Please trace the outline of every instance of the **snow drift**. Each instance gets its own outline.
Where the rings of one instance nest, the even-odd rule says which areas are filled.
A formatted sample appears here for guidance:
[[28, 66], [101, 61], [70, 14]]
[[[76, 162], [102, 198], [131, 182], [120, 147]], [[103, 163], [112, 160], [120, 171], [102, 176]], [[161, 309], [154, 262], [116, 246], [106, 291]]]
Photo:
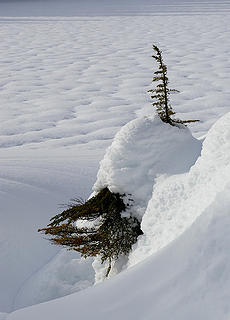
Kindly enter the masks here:
[[[229, 301], [230, 297], [229, 289], [230, 285], [229, 271], [230, 263], [229, 251], [230, 243], [230, 217], [229, 213], [230, 203], [229, 195], [230, 187], [230, 113], [219, 120], [210, 131], [204, 144], [201, 156], [187, 175], [173, 175], [175, 185], [186, 182], [187, 197], [182, 196], [180, 203], [176, 202], [178, 211], [182, 205], [189, 210], [195, 199], [201, 208], [193, 217], [194, 223], [183, 234], [170, 244], [144, 261], [103, 283], [69, 296], [43, 304], [20, 310], [9, 315], [7, 320], [45, 319], [47, 314], [58, 320], [68, 315], [69, 320], [75, 319], [77, 312], [83, 320], [104, 318], [117, 319], [152, 319], [171, 320], [172, 316], [178, 320], [229, 319], [230, 313]], [[176, 189], [168, 180], [167, 184], [162, 183], [161, 188], [175, 194], [174, 198], [177, 202]], [[162, 214], [162, 225], [165, 217], [165, 228], [170, 230], [167, 217]], [[194, 179], [199, 185], [199, 192], [194, 188]], [[150, 203], [146, 215], [150, 215]], [[197, 214], [202, 214], [197, 219]], [[176, 218], [175, 224], [179, 222]]]
[[[103, 160], [101, 161], [94, 189], [96, 193], [107, 186], [111, 192], [129, 195], [134, 201], [131, 210], [131, 214], [137, 217], [141, 221], [152, 193], [153, 186], [158, 175], [164, 174], [171, 175], [186, 172], [193, 165], [200, 154], [201, 149], [201, 145], [200, 141], [194, 138], [188, 128], [184, 126], [177, 127], [165, 123], [157, 116], [151, 116], [147, 117], [141, 117], [131, 121], [121, 128], [121, 129], [116, 135], [111, 145], [107, 150]], [[95, 279], [96, 283], [103, 281], [108, 267], [106, 263], [102, 266], [100, 258], [96, 258], [93, 264], [96, 274]], [[120, 257], [113, 265], [110, 276], [118, 273], [123, 269], [127, 262], [127, 257]]]
[[94, 191], [97, 192], [107, 186], [111, 192], [124, 194], [131, 194], [134, 201], [134, 210], [138, 218], [142, 218], [149, 200], [151, 196], [154, 183], [158, 175], [165, 174], [169, 175], [187, 172], [194, 163], [200, 154], [201, 149], [201, 145], [200, 141], [194, 138], [188, 128], [184, 126], [179, 127], [170, 125], [162, 122], [158, 116], [148, 116], [135, 119], [126, 124], [116, 135], [111, 145], [107, 150], [103, 160], [101, 161], [99, 170], [97, 176], [97, 180], [94, 186]]
[[154, 187], [152, 197], [149, 203], [141, 225], [144, 235], [139, 241], [136, 249], [130, 257], [130, 265], [137, 263], [166, 245], [180, 235], [198, 216], [202, 214], [207, 207], [214, 201], [217, 194], [224, 190], [230, 179], [230, 173], [229, 169], [230, 161], [230, 133], [229, 129], [230, 117], [230, 113], [228, 113], [213, 125], [205, 139], [200, 157], [188, 173], [183, 175], [166, 177], [160, 177]]
[[[229, 1], [214, 1], [207, 3], [214, 14], [211, 17], [206, 5], [188, 1], [189, 16], [181, 14], [154, 17], [154, 29], [152, 17], [114, 17], [38, 18], [1, 18], [1, 109], [1, 180], [0, 291], [0, 311], [11, 311], [15, 295], [22, 290], [22, 285], [28, 288], [25, 280], [31, 281], [36, 271], [50, 260], [56, 250], [35, 231], [42, 226], [57, 212], [57, 205], [75, 196], [87, 197], [95, 180], [98, 163], [115, 134], [123, 124], [139, 115], [150, 113], [153, 108], [146, 96], [152, 76], [151, 44], [154, 39], [158, 41], [165, 53], [173, 86], [182, 92], [178, 95], [173, 96], [173, 105], [177, 106], [176, 112], [181, 118], [202, 119], [199, 123], [189, 126], [196, 137], [206, 136], [208, 129], [220, 116], [229, 111], [230, 94], [229, 89], [230, 46], [229, 35]], [[45, 6], [42, 10], [30, 10], [28, 1], [17, 1], [17, 6], [11, 1], [1, 1], [1, 14], [16, 15], [50, 14]], [[143, 2], [129, 1], [138, 15], [140, 7], [144, 8]], [[156, 14], [156, 6], [150, 6], [147, 11]], [[4, 12], [3, 6], [12, 6], [11, 12]], [[38, 1], [29, 1], [38, 7]], [[29, 222], [25, 234], [25, 221]], [[58, 10], [64, 15], [66, 11]], [[225, 14], [218, 15], [221, 10]], [[68, 8], [73, 13], [72, 6]], [[96, 83], [91, 80], [97, 79]]]

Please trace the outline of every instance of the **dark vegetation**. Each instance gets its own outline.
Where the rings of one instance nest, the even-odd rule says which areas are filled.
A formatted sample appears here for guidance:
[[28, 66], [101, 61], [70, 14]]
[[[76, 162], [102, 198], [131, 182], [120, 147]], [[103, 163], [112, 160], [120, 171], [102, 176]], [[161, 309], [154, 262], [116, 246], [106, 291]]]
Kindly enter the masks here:
[[168, 123], [173, 126], [177, 124], [183, 124], [200, 121], [198, 120], [183, 120], [172, 118], [175, 114], [171, 106], [170, 101], [170, 95], [174, 93], [178, 93], [180, 91], [173, 89], [168, 88], [169, 81], [167, 75], [167, 66], [163, 63], [162, 52], [156, 45], [153, 45], [154, 55], [152, 56], [158, 64], [158, 70], [154, 72], [154, 76], [152, 82], [158, 82], [155, 88], [148, 91], [152, 94], [150, 98], [154, 99], [153, 106], [156, 107], [157, 114], [158, 114], [162, 121]]
[[[124, 199], [125, 195], [110, 192], [108, 188], [104, 188], [96, 195], [84, 203], [79, 199], [75, 205], [71, 205], [68, 209], [50, 219], [50, 224], [45, 228], [39, 229], [38, 231], [50, 236], [49, 240], [56, 245], [65, 246], [71, 250], [75, 250], [85, 257], [100, 255], [102, 263], [106, 261], [110, 263], [107, 272], [107, 276], [111, 268], [111, 262], [117, 260], [120, 255], [128, 255], [131, 249], [133, 244], [137, 241], [137, 237], [142, 234], [140, 227], [140, 223], [135, 217], [130, 214], [129, 217], [122, 217], [122, 214], [129, 209], [131, 214], [132, 200], [129, 198], [129, 204], [125, 204]], [[87, 221], [87, 224], [80, 226], [77, 222]]]

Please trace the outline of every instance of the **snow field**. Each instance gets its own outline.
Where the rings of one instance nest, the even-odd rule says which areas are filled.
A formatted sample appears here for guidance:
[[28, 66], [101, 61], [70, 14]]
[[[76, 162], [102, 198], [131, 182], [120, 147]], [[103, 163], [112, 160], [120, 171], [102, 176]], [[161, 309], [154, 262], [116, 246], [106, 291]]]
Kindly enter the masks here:
[[80, 258], [80, 255], [73, 251], [70, 252], [65, 249], [63, 249], [49, 262], [28, 280], [18, 293], [15, 299], [14, 307], [17, 309], [47, 301], [73, 293], [84, 289], [94, 284], [95, 273], [92, 266], [92, 259], [86, 259]]
[[[1, 185], [0, 202], [1, 221], [0, 232], [0, 249], [1, 253], [0, 266], [0, 303], [1, 311], [8, 311], [20, 306], [28, 305], [29, 301], [42, 302], [33, 296], [37, 292], [39, 299], [42, 294], [34, 289], [28, 294], [23, 294], [28, 298], [27, 302], [18, 297], [19, 293], [25, 291], [24, 287], [27, 281], [31, 284], [31, 279], [60, 249], [49, 244], [37, 231], [37, 229], [47, 224], [52, 216], [61, 210], [60, 203], [66, 203], [76, 193], [83, 197], [90, 192], [90, 187], [95, 179], [93, 177], [98, 168], [92, 165], [92, 161], [88, 161], [84, 156], [84, 162], [79, 156], [77, 161], [79, 168], [75, 168], [76, 157], [65, 159], [54, 155], [49, 157], [42, 156], [34, 151], [33, 155], [24, 153], [24, 158], [18, 151], [18, 158], [10, 157], [1, 159], [1, 168], [2, 168], [0, 181]], [[57, 276], [56, 282], [63, 286], [62, 282], [58, 277], [60, 273], [53, 271]], [[47, 297], [50, 289], [45, 288], [42, 295]], [[83, 169], [83, 164], [87, 165], [87, 169]], [[75, 259], [80, 258], [75, 253]], [[63, 258], [63, 265], [66, 263]], [[50, 281], [47, 285], [53, 283]], [[20, 299], [20, 303], [16, 302]], [[58, 290], [54, 293], [57, 294]]]
[[[196, 170], [196, 165], [205, 174], [209, 176], [208, 180], [215, 191], [215, 195], [202, 211], [202, 215], [180, 236], [160, 251], [131, 268], [123, 272], [115, 277], [96, 286], [57, 300], [16, 311], [8, 316], [6, 320], [20, 320], [30, 319], [39, 320], [50, 314], [58, 320], [63, 318], [67, 311], [69, 320], [76, 318], [76, 311], [85, 320], [94, 318], [99, 319], [129, 319], [138, 320], [142, 319], [149, 320], [154, 318], [168, 320], [174, 318], [179, 320], [206, 319], [214, 320], [219, 319], [228, 320], [230, 315], [229, 298], [229, 290], [230, 282], [228, 269], [230, 265], [229, 250], [230, 240], [229, 229], [230, 225], [229, 208], [230, 202], [229, 198], [230, 182], [226, 177], [230, 177], [229, 152], [230, 131], [229, 127], [230, 113], [228, 113], [217, 122], [208, 133], [201, 156], [191, 170]], [[207, 180], [198, 181], [201, 188], [207, 187]], [[223, 184], [222, 188], [214, 182], [222, 180]], [[208, 164], [207, 171], [202, 164], [205, 160]], [[210, 171], [210, 164], [215, 164], [214, 169]], [[167, 220], [164, 227], [168, 229]], [[189, 173], [186, 177], [189, 181]], [[197, 202], [201, 199], [196, 197]], [[175, 180], [179, 177], [175, 175]]]
[[173, 104], [180, 118], [199, 118], [202, 122], [192, 125], [192, 130], [197, 137], [205, 134], [215, 120], [228, 109], [229, 94], [227, 81], [230, 64], [228, 56], [229, 48], [228, 34], [229, 30], [228, 16], [189, 17], [152, 17], [96, 18], [92, 19], [74, 18], [70, 21], [23, 21], [6, 22], [2, 19], [0, 35], [2, 42], [0, 51], [1, 57], [0, 93], [2, 126], [0, 139], [1, 147], [7, 147], [34, 144], [34, 148], [40, 148], [39, 143], [49, 148], [76, 145], [85, 149], [105, 148], [121, 126], [136, 117], [136, 113], [147, 114], [151, 112], [151, 105], [146, 91], [150, 88], [154, 65], [151, 48], [153, 42], [158, 44], [164, 51], [164, 57], [169, 69], [169, 77], [172, 87], [181, 90], [180, 94], [172, 96]]
[[140, 2], [136, 0], [124, 0], [126, 1], [119, 0], [113, 1], [115, 0], [67, 0], [64, 2], [60, 0], [42, 0], [38, 2], [34, 1], [20, 1], [20, 5], [18, 5], [17, 0], [12, 0], [10, 1], [2, 1], [0, 4], [0, 9], [1, 15], [10, 17], [27, 16], [31, 17], [36, 16], [53, 16], [104, 16], [136, 16], [169, 15], [195, 15], [193, 14], [202, 15], [210, 15], [220, 13], [218, 14], [229, 12], [229, 0], [179, 0], [164, 0], [160, 1], [152, 0], [143, 0]]
[[[171, 87], [180, 90], [180, 94], [172, 96], [172, 104], [178, 116], [183, 119], [200, 119], [201, 121], [191, 126], [192, 133], [197, 137], [205, 136], [209, 128], [218, 118], [229, 110], [228, 71], [230, 67], [229, 15], [197, 16], [107, 17], [59, 19], [0, 19], [0, 37], [1, 41], [0, 54], [0, 116], [2, 120], [0, 131], [1, 162], [0, 182], [1, 186], [0, 235], [0, 312], [8, 312], [31, 303], [31, 286], [43, 276], [39, 271], [54, 257], [58, 249], [52, 246], [37, 233], [38, 228], [46, 225], [51, 217], [59, 211], [58, 205], [76, 196], [87, 198], [95, 181], [98, 164], [116, 132], [127, 122], [137, 117], [152, 113], [152, 107], [146, 91], [150, 88], [154, 67], [151, 48], [152, 43], [156, 43], [163, 50], [164, 58], [168, 68]], [[78, 285], [74, 280], [63, 290], [63, 282], [59, 278], [60, 273], [54, 271], [58, 278], [46, 283], [49, 287], [41, 290], [52, 293], [53, 282], [58, 285], [56, 292], [72, 292]], [[37, 296], [33, 296], [33, 302], [40, 302], [41, 292], [35, 291]], [[52, 295], [46, 295], [47, 299], [52, 299]]]

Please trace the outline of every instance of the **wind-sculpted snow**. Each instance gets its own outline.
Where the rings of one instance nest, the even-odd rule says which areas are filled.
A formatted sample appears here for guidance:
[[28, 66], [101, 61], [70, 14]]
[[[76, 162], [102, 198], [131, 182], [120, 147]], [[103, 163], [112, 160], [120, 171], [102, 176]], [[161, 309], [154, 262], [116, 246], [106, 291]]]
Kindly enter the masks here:
[[136, 119], [130, 122], [126, 125], [117, 133], [111, 146], [106, 150], [106, 154], [101, 162], [97, 176], [97, 180], [93, 188], [97, 192], [106, 187], [107, 187], [113, 192], [123, 193], [132, 198], [134, 202], [131, 209], [136, 216], [141, 219], [146, 209], [147, 204], [151, 196], [153, 186], [158, 175], [165, 174], [169, 175], [187, 172], [197, 159], [200, 154], [201, 148], [201, 142], [193, 137], [188, 129], [184, 126], [178, 127], [163, 123], [158, 116], [155, 117], [145, 117]]
[[[196, 220], [185, 232], [174, 241], [156, 254], [109, 280], [101, 284], [82, 291], [76, 294], [46, 303], [17, 311], [8, 316], [6, 320], [42, 320], [49, 314], [57, 320], [62, 320], [68, 313], [68, 320], [76, 319], [76, 311], [84, 320], [97, 319], [131, 319], [135, 320], [146, 319], [160, 319], [169, 320], [173, 319], [182, 320], [186, 319], [190, 320], [217, 319], [228, 320], [230, 315], [230, 308], [229, 304], [230, 296], [230, 279], [229, 275], [230, 261], [229, 251], [230, 243], [230, 217], [229, 213], [230, 203], [230, 112], [215, 124], [210, 131], [205, 141], [203, 151], [200, 158], [188, 174], [183, 179], [190, 191], [185, 198], [182, 187], [180, 192], [181, 198], [178, 203], [178, 188], [164, 184], [164, 190], [168, 191], [170, 199], [174, 194], [174, 202], [170, 200], [170, 206], [175, 203], [181, 215], [180, 206], [185, 207], [190, 215], [190, 222]], [[165, 216], [166, 212], [162, 212], [161, 224], [169, 230], [169, 217]], [[175, 226], [183, 225], [184, 214], [178, 221], [172, 215], [170, 220], [175, 222]], [[182, 181], [178, 175], [174, 175], [173, 178], [176, 186]], [[200, 205], [195, 205], [199, 212], [191, 211], [189, 204], [194, 209], [194, 201]], [[151, 199], [147, 215], [150, 215], [150, 208], [155, 209]], [[154, 225], [149, 225], [149, 229], [154, 229]], [[153, 210], [152, 217], [156, 214]]]
[[[110, 147], [106, 150], [106, 154], [100, 164], [96, 182], [94, 186], [94, 191], [98, 192], [107, 186], [111, 192], [125, 194], [127, 198], [132, 200], [130, 210], [131, 214], [141, 220], [146, 210], [147, 204], [151, 197], [153, 186], [158, 175], [167, 174], [169, 175], [187, 172], [197, 159], [200, 154], [201, 148], [201, 142], [193, 137], [188, 129], [184, 126], [171, 126], [163, 122], [157, 117], [144, 117], [133, 120], [123, 127], [116, 135]], [[102, 265], [99, 257], [93, 264], [96, 274], [95, 279], [97, 283], [104, 280], [108, 265]], [[128, 260], [123, 257], [117, 261], [113, 265], [110, 275], [116, 274], [123, 269]], [[128, 209], [124, 214], [129, 214]]]
[[152, 197], [149, 203], [141, 225], [144, 235], [138, 242], [137, 247], [131, 255], [130, 260], [130, 266], [141, 261], [169, 243], [176, 238], [193, 223], [196, 218], [204, 212], [207, 207], [211, 207], [218, 194], [222, 193], [230, 182], [230, 112], [219, 120], [210, 130], [203, 144], [203, 148], [200, 156], [195, 164], [188, 173], [178, 176], [173, 175], [168, 178], [160, 177], [158, 182], [154, 186]]
[[[98, 164], [118, 130], [129, 121], [143, 115], [151, 114], [153, 110], [146, 90], [150, 89], [154, 66], [151, 47], [152, 43], [156, 43], [163, 50], [165, 61], [168, 66], [170, 86], [180, 90], [180, 94], [172, 96], [172, 104], [178, 116], [183, 119], [200, 119], [200, 122], [190, 126], [192, 133], [197, 137], [204, 136], [215, 121], [229, 110], [229, 70], [230, 66], [229, 15], [225, 14], [208, 16], [193, 15], [195, 11], [188, 16], [121, 17], [23, 18], [0, 18], [0, 36], [1, 40], [0, 53], [0, 116], [1, 120], [0, 133], [0, 206], [0, 308], [2, 312], [14, 310], [16, 299], [19, 300], [18, 292], [24, 292], [24, 298], [33, 278], [50, 261], [57, 251], [36, 232], [38, 228], [46, 225], [51, 217], [61, 210], [58, 207], [60, 203], [67, 203], [70, 198], [80, 196], [86, 199], [95, 181]], [[28, 301], [20, 301], [24, 306]], [[226, 1], [222, 7], [228, 6]]]
[[146, 90], [150, 88], [154, 63], [151, 57], [151, 46], [154, 41], [163, 49], [165, 60], [169, 67], [169, 78], [173, 87], [182, 92], [171, 98], [179, 117], [186, 118], [201, 119], [200, 123], [192, 125], [192, 131], [198, 136], [205, 134], [215, 120], [227, 110], [230, 96], [228, 88], [228, 77], [230, 65], [228, 54], [230, 50], [230, 43], [228, 39], [228, 16], [206, 17], [168, 17], [163, 20], [159, 17], [154, 17], [154, 27], [152, 17], [98, 18], [91, 19], [81, 18], [64, 21], [17, 20], [9, 22], [1, 21], [0, 37], [1, 37], [0, 111], [2, 122], [0, 130], [0, 148], [33, 144], [33, 148], [48, 147], [55, 147], [77, 145], [81, 148], [92, 149], [108, 146], [118, 129], [130, 120], [136, 117], [136, 113], [147, 114], [152, 110]]

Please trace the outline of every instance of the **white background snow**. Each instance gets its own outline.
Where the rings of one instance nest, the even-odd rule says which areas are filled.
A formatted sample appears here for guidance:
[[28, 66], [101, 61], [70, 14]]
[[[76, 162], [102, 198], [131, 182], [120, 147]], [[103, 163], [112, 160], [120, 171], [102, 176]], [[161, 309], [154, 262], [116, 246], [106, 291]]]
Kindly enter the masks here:
[[[75, 269], [82, 273], [77, 254], [57, 253], [60, 248], [53, 247], [36, 232], [38, 228], [46, 225], [51, 217], [61, 210], [58, 206], [77, 196], [88, 198], [95, 181], [99, 163], [117, 131], [130, 120], [152, 113], [152, 106], [146, 91], [150, 88], [154, 67], [151, 47], [152, 43], [158, 44], [163, 51], [171, 86], [182, 92], [172, 97], [172, 103], [179, 118], [186, 119], [201, 119], [189, 127], [196, 138], [203, 138], [216, 120], [229, 111], [230, 31], [229, 15], [230, 1], [191, 2], [174, 2], [158, 5], [152, 1], [140, 3], [98, 2], [91, 5], [81, 3], [78, 7], [71, 0], [65, 8], [61, 2], [55, 4], [40, 2], [0, 1], [0, 116], [1, 120], [0, 133], [0, 305], [0, 320], [4, 312], [10, 312], [18, 308], [67, 294], [79, 289], [79, 279], [75, 274]], [[191, 318], [228, 319], [229, 311], [226, 301], [228, 297], [226, 289], [229, 283], [226, 267], [229, 262], [226, 252], [228, 242], [228, 188], [215, 198], [223, 181], [218, 170], [218, 153], [216, 158], [208, 158], [207, 175], [204, 169], [206, 161], [196, 175], [207, 178], [204, 186], [186, 189], [184, 176], [177, 177], [179, 191], [177, 196], [191, 192], [195, 202], [200, 196], [199, 188], [211, 195], [203, 207], [213, 200], [212, 210], [207, 210], [208, 219], [202, 216], [192, 229], [170, 247], [144, 264], [137, 266], [99, 286], [62, 299], [48, 304], [12, 314], [12, 319], [35, 319], [35, 313], [42, 317], [42, 312], [51, 311], [59, 305], [64, 310], [70, 306], [74, 318], [77, 299], [79, 299], [78, 314], [82, 313], [86, 297], [94, 299], [112, 290], [112, 295], [108, 297], [103, 305], [94, 303], [94, 315], [101, 308], [110, 315], [123, 314], [128, 318], [142, 319], [139, 312], [145, 310], [145, 319], [151, 319], [152, 314], [159, 319], [170, 319], [170, 311], [179, 310], [177, 319]], [[150, 254], [151, 231], [145, 226], [146, 238], [141, 240], [143, 245], [135, 250], [129, 261], [132, 265]], [[196, 281], [188, 295], [174, 295], [179, 299], [184, 296], [184, 301], [172, 301], [175, 291], [182, 292], [187, 286], [188, 277], [180, 278], [180, 274], [191, 274]], [[178, 225], [171, 229], [169, 220], [168, 234], [161, 236], [154, 244], [157, 248], [178, 235]], [[116, 296], [124, 297], [125, 287], [128, 292], [134, 292], [141, 287], [141, 294], [113, 304]], [[196, 278], [200, 270], [204, 273], [208, 264], [212, 265], [213, 255], [218, 254], [217, 268]], [[211, 233], [209, 252], [198, 256], [198, 249]], [[165, 222], [159, 220], [155, 230], [161, 235]], [[160, 299], [153, 304], [149, 300], [152, 294]], [[141, 309], [133, 308], [143, 296]], [[214, 133], [206, 150], [211, 151]], [[203, 311], [199, 309], [201, 302], [208, 304]], [[193, 218], [200, 213], [191, 207]], [[168, 308], [164, 311], [163, 301], [169, 301]], [[39, 283], [41, 289], [29, 294]], [[216, 215], [217, 210], [222, 215], [223, 223]], [[224, 177], [229, 176], [229, 171], [225, 167]], [[224, 141], [218, 141], [214, 149], [218, 147]], [[194, 293], [201, 292], [194, 301]], [[197, 313], [192, 313], [192, 308], [198, 308]], [[146, 225], [151, 219], [146, 215]], [[169, 187], [174, 184], [168, 179]], [[93, 315], [88, 311], [86, 318]], [[213, 180], [210, 172], [215, 173]]]

